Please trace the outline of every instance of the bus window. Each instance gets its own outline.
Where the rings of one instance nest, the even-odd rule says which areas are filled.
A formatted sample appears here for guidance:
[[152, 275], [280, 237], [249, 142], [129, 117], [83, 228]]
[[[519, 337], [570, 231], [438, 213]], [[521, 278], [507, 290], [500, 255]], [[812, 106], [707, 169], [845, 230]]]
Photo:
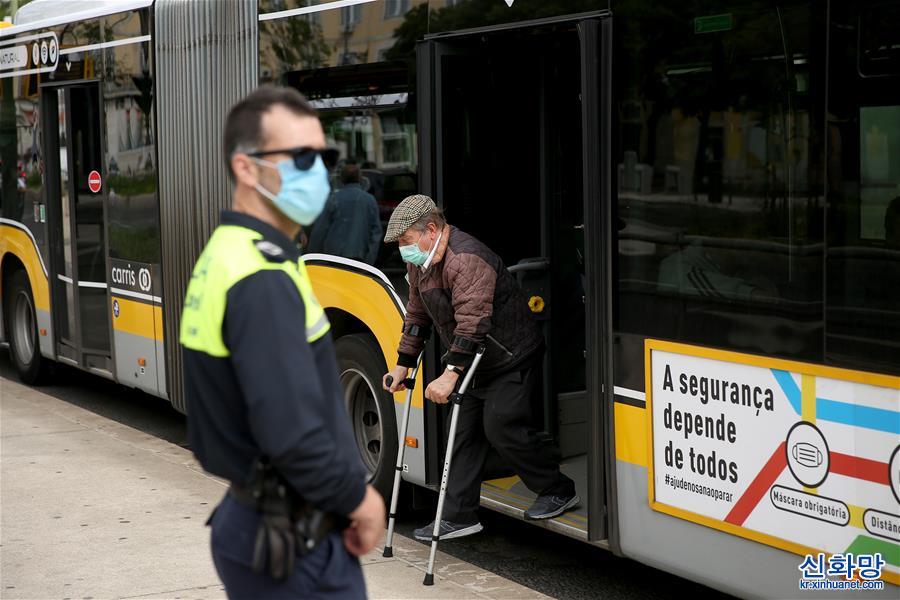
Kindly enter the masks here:
[[829, 214], [826, 265], [827, 298], [826, 309], [826, 361], [842, 366], [896, 373], [900, 370], [900, 309], [897, 293], [900, 276], [900, 96], [897, 91], [900, 84], [900, 9], [899, 5], [873, 2], [839, 8], [832, 15], [830, 38], [832, 43], [827, 131], [828, 149], [827, 157]]
[[[404, 3], [388, 10], [381, 2], [357, 6], [350, 10], [329, 10], [261, 21], [259, 38], [260, 82], [292, 86], [304, 93], [318, 110], [328, 144], [340, 152], [338, 162], [329, 166], [333, 194], [321, 218], [304, 232], [310, 253], [325, 253], [370, 262], [385, 272], [401, 295], [406, 293], [405, 270], [396, 245], [384, 245], [379, 238], [373, 257], [359, 255], [365, 244], [361, 239], [348, 243], [340, 234], [332, 221], [346, 218], [334, 209], [348, 192], [340, 193], [343, 188], [356, 185], [375, 199], [378, 224], [383, 232], [393, 208], [405, 197], [418, 192], [418, 145], [414, 96], [415, 35], [406, 22], [415, 13], [424, 15], [427, 8], [425, 4]], [[309, 6], [310, 0], [260, 0], [260, 13], [264, 14]], [[341, 177], [345, 167], [359, 172], [359, 182], [345, 183]], [[355, 201], [368, 202], [367, 196], [352, 194]]]
[[619, 57], [626, 62], [617, 68], [613, 171], [618, 199], [618, 327], [624, 343], [625, 363], [640, 364], [644, 337], [655, 337], [785, 357], [820, 360], [822, 355], [822, 258], [823, 246], [822, 141], [816, 125], [823, 121], [818, 108], [822, 92], [824, 57], [817, 17], [806, 5], [764, 8], [733, 3], [715, 7], [716, 20], [678, 10], [667, 13], [665, 25], [643, 14], [620, 12]]
[[[309, 230], [306, 252], [336, 255], [373, 264], [386, 273], [399, 291], [405, 289], [405, 268], [396, 245], [383, 243], [383, 234], [393, 209], [406, 197], [418, 192], [418, 146], [413, 95], [409, 94], [407, 66], [403, 63], [384, 62], [370, 65], [339, 67], [327, 70], [293, 72], [286, 75], [286, 83], [303, 91], [319, 113], [328, 146], [339, 151], [336, 164], [328, 165], [332, 192], [323, 214]], [[349, 223], [363, 218], [359, 207], [374, 200], [374, 213], [380, 233], [375, 238], [370, 223]], [[347, 239], [348, 230], [359, 239]]]
[[[107, 134], [104, 162], [109, 186], [108, 219], [109, 251], [110, 257], [152, 264], [160, 263], [160, 248], [157, 189], [157, 171], [154, 162], [155, 147], [154, 100], [154, 82], [151, 73], [152, 43], [122, 45], [116, 52], [115, 70], [104, 78], [103, 91], [105, 127]], [[117, 38], [137, 37], [149, 33], [148, 13], [144, 12], [133, 12], [126, 17], [106, 18], [108, 30]]]

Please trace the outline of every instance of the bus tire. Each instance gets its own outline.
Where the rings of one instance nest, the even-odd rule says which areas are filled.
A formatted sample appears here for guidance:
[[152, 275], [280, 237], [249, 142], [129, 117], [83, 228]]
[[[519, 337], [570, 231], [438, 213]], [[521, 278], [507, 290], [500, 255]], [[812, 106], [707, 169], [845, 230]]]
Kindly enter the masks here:
[[369, 472], [369, 482], [390, 502], [398, 445], [398, 437], [393, 397], [383, 390], [381, 384], [382, 378], [387, 369], [380, 347], [371, 334], [351, 334], [340, 337], [335, 344], [338, 365], [345, 404], [351, 420], [351, 428], [364, 465]]
[[13, 364], [21, 381], [30, 385], [41, 383], [47, 367], [47, 362], [41, 354], [36, 314], [33, 295], [27, 273], [23, 270], [16, 270], [9, 279], [4, 298], [4, 306], [6, 314], [6, 331], [10, 346], [10, 353]]

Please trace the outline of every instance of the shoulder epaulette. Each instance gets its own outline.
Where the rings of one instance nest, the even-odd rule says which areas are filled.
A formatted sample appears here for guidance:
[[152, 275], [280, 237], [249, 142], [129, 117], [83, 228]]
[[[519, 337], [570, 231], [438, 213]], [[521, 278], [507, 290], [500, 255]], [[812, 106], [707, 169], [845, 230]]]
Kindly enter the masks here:
[[288, 260], [288, 255], [279, 245], [267, 240], [261, 239], [255, 241], [254, 244], [261, 254], [270, 262], [283, 262]]

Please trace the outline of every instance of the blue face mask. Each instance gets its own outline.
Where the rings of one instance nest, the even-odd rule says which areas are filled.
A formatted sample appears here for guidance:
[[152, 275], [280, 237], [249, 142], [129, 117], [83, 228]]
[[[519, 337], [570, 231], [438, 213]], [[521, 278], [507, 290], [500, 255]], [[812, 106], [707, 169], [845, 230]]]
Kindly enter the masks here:
[[401, 257], [404, 261], [420, 267], [424, 265], [431, 251], [423, 251], [418, 247], [418, 243], [411, 244], [399, 247]]
[[278, 169], [281, 180], [281, 188], [277, 195], [256, 184], [256, 190], [270, 200], [286, 216], [293, 221], [304, 226], [312, 224], [321, 213], [330, 193], [328, 174], [321, 157], [317, 156], [312, 167], [304, 171], [297, 168], [292, 159], [285, 159], [275, 164], [261, 159], [254, 159], [260, 164]]

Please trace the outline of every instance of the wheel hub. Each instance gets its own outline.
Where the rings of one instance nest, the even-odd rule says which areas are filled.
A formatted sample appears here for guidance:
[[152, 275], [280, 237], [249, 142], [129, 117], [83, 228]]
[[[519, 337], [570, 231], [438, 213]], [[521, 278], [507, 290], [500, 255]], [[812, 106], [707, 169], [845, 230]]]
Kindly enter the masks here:
[[33, 309], [29, 296], [23, 291], [19, 291], [15, 298], [12, 334], [17, 357], [23, 365], [30, 365], [33, 359], [35, 350], [34, 341], [35, 326]]
[[350, 367], [341, 374], [341, 381], [348, 413], [350, 417], [357, 445], [364, 463], [371, 476], [377, 469], [380, 461], [383, 438], [382, 418], [376, 398], [377, 391], [373, 383], [359, 370]]

